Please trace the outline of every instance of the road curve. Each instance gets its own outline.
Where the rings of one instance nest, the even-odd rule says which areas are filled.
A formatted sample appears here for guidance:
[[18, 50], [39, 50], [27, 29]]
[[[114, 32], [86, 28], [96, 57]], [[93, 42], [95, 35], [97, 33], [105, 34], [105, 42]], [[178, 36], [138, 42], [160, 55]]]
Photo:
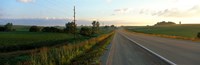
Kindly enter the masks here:
[[189, 41], [185, 40], [181, 40], [175, 39], [165, 38], [153, 36], [143, 35], [145, 34], [132, 33], [121, 30], [120, 30], [117, 32], [125, 36], [126, 36], [131, 39], [135, 41], [149, 49], [162, 56], [178, 65], [200, 65], [200, 43], [198, 42]]
[[167, 65], [167, 63], [163, 61], [159, 58], [154, 55], [153, 55], [144, 49], [140, 47], [133, 42], [126, 38], [121, 34], [120, 33], [122, 32], [118, 31], [120, 32], [116, 32], [116, 34], [115, 34], [113, 39], [111, 43], [112, 45], [110, 49], [110, 51], [108, 55], [108, 58], [105, 64], [108, 65]]

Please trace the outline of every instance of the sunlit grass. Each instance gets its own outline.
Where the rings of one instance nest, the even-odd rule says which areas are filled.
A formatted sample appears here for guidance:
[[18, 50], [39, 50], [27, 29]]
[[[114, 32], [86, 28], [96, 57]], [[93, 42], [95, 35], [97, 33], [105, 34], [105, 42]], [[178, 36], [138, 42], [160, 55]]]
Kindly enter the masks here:
[[154, 34], [161, 34], [173, 36], [178, 36], [192, 38], [196, 38], [198, 32], [200, 32], [200, 25], [197, 24], [195, 25], [196, 24], [192, 25], [193, 24], [188, 25], [184, 24], [186, 25], [176, 25], [162, 26], [145, 26], [141, 27], [143, 26], [139, 27], [127, 27], [127, 29], [132, 31], [145, 33]]
[[[74, 65], [79, 64], [78, 61], [72, 61], [72, 59], [76, 58], [82, 54], [87, 54], [86, 51], [89, 53], [93, 53], [93, 52], [98, 53], [96, 51], [98, 51], [99, 53], [99, 50], [95, 50], [95, 51], [89, 52], [87, 51], [89, 50], [93, 47], [99, 42], [102, 41], [114, 33], [109, 33], [111, 34], [105, 34], [100, 36], [96, 38], [94, 38], [84, 41], [80, 43], [74, 44], [70, 44], [57, 48], [44, 48], [40, 49], [40, 52], [38, 53], [34, 53], [31, 55], [31, 59], [32, 60], [28, 61], [30, 64], [31, 65], [65, 65], [72, 64]], [[99, 56], [98, 54], [94, 54], [94, 56], [98, 55]], [[21, 63], [23, 64], [23, 63], [22, 61]], [[24, 62], [24, 64], [25, 63], [27, 62]]]

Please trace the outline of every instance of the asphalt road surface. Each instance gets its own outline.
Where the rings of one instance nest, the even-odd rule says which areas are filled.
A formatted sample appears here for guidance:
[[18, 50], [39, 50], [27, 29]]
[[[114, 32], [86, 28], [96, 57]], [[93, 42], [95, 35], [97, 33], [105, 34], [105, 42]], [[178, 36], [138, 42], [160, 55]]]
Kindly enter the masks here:
[[167, 65], [166, 62], [163, 61], [158, 58], [147, 51], [140, 47], [134, 43], [127, 39], [118, 32], [114, 35], [114, 37], [111, 43], [113, 45], [110, 48], [110, 50], [106, 64], [107, 65]]
[[[137, 45], [133, 42], [129, 40], [130, 39], [133, 40], [138, 43], [149, 49], [167, 59], [173, 62], [178, 65], [200, 65], [200, 44], [199, 42], [195, 42], [183, 40], [174, 39], [158, 37], [154, 36], [145, 35], [136, 33], [132, 33], [121, 30], [118, 30], [115, 35], [111, 43], [112, 44], [108, 57], [106, 61], [106, 65], [166, 65], [166, 62], [163, 61], [159, 58], [143, 49]], [[128, 40], [126, 37], [130, 38]]]

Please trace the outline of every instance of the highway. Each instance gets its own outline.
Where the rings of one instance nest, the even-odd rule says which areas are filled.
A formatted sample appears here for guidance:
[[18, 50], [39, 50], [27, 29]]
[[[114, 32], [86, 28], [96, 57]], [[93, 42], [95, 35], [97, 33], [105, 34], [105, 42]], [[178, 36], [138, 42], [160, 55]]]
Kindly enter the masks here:
[[200, 63], [200, 43], [191, 41], [174, 39], [158, 37], [154, 36], [147, 35], [136, 33], [132, 33], [121, 30], [118, 30], [114, 36], [114, 37], [111, 43], [112, 45], [109, 52], [108, 57], [105, 64], [108, 65], [170, 65], [155, 55], [142, 48], [136, 44], [136, 43], [140, 44], [145, 47], [158, 54], [168, 60], [178, 65], [199, 65]]

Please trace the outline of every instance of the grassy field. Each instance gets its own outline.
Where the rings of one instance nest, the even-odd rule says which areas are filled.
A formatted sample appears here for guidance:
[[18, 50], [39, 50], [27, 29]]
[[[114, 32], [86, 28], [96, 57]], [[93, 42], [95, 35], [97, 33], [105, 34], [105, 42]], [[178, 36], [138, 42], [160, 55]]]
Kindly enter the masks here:
[[0, 40], [1, 38], [0, 43], [1, 41], [0, 45], [2, 46], [15, 45], [31, 44], [44, 41], [60, 40], [69, 39], [73, 37], [73, 36], [69, 34], [59, 33], [51, 33], [35, 32], [0, 32]]
[[0, 46], [1, 52], [8, 51], [22, 50], [35, 48], [43, 46], [53, 45], [57, 43], [60, 43], [66, 41], [71, 41], [69, 40], [73, 39], [73, 35], [72, 34], [60, 33], [52, 33], [36, 32], [0, 32]]
[[[110, 33], [115, 29], [111, 28], [105, 28], [101, 27], [100, 30], [99, 34], [91, 35], [93, 36], [89, 37], [82, 36], [78, 34], [76, 36], [76, 44], [72, 44], [74, 43], [74, 36], [73, 34], [65, 33], [58, 33], [38, 32], [28, 32], [28, 30], [30, 26], [14, 26], [14, 29], [17, 31], [7, 32], [0, 32], [0, 64], [3, 65], [7, 64], [8, 65], [17, 65], [15, 64], [22, 65], [27, 65], [26, 63], [30, 64], [37, 65], [41, 63], [43, 64], [45, 60], [45, 63], [55, 64], [60, 63], [68, 64], [73, 64], [72, 61], [77, 63], [81, 62], [85, 62], [84, 59], [82, 61], [78, 61], [76, 60], [80, 58], [77, 56], [84, 55], [86, 54], [84, 53], [88, 53], [89, 56], [85, 56], [89, 59], [96, 58], [100, 56], [99, 54], [103, 54], [102, 49], [98, 48], [100, 47], [104, 47], [107, 45], [96, 45], [97, 42], [100, 42], [109, 36], [111, 35], [107, 33]], [[89, 51], [95, 46], [95, 53]], [[88, 61], [85, 63], [89, 63], [92, 62], [93, 64], [93, 61]], [[60, 58], [60, 56], [64, 57], [65, 58]], [[48, 56], [42, 56], [46, 54]], [[43, 58], [48, 58], [48, 60], [46, 59]], [[38, 62], [39, 63], [34, 63], [34, 62]], [[95, 55], [98, 54], [98, 56]]]
[[[13, 28], [17, 31], [11, 32], [0, 32], [0, 52], [6, 52], [20, 50], [25, 50], [30, 49], [37, 48], [45, 46], [51, 46], [62, 43], [66, 42], [70, 43], [74, 41], [74, 36], [72, 34], [64, 33], [55, 33], [39, 32], [28, 32], [28, 31], [30, 27], [30, 26], [14, 25]], [[106, 28], [101, 27], [100, 29], [100, 33], [95, 35], [93, 35], [93, 37], [104, 34], [106, 34], [113, 30], [114, 29]], [[80, 39], [76, 39], [80, 41], [83, 40], [91, 38], [89, 37], [85, 37], [78, 34], [77, 37]], [[80, 30], [79, 28], [81, 27], [78, 27], [78, 30]], [[61, 26], [60, 28], [62, 28]]]
[[95, 65], [99, 65], [100, 60], [99, 62], [100, 57], [105, 49], [105, 48], [109, 43], [114, 32], [108, 32], [110, 33], [100, 35], [97, 37], [91, 38], [87, 40], [80, 42], [79, 42], [75, 44], [69, 44], [61, 46], [54, 48], [56, 47], [48, 47], [40, 48], [38, 52], [36, 53], [26, 54], [18, 56], [10, 57], [11, 56], [5, 57], [0, 58], [0, 64], [15, 65], [81, 65], [79, 64], [86, 65], [90, 65], [95, 63]]
[[168, 25], [164, 26], [130, 26], [125, 28], [129, 30], [131, 31], [138, 32], [139, 32], [151, 34], [161, 34], [173, 36], [178, 36], [190, 38], [196, 38], [198, 32], [200, 32], [200, 24], [184, 24], [180, 25], [170, 25], [166, 26]]

